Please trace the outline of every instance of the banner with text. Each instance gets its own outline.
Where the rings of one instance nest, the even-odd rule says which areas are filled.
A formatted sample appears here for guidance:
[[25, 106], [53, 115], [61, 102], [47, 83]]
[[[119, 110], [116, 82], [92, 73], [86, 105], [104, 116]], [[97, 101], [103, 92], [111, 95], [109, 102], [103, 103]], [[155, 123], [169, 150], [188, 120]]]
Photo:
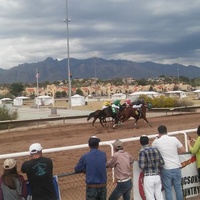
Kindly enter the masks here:
[[[188, 198], [196, 196], [199, 194], [200, 194], [200, 182], [198, 178], [198, 174], [196, 166], [196, 157], [190, 154], [184, 154], [179, 156], [182, 166], [182, 187], [183, 193], [185, 198]], [[143, 188], [143, 174], [141, 170], [138, 166], [138, 162], [136, 161], [135, 160], [133, 167], [133, 193], [134, 199], [141, 200], [146, 200]], [[173, 189], [173, 194], [175, 198], [175, 193]], [[164, 196], [164, 192], [163, 190], [163, 194]]]

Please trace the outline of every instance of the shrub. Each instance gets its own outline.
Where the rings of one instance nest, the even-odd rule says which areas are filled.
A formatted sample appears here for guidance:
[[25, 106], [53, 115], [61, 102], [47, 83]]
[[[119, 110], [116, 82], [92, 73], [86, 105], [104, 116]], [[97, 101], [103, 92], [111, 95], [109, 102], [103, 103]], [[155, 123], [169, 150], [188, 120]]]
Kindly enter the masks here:
[[147, 102], [151, 104], [152, 106], [152, 108], [165, 108], [176, 107], [185, 106], [189, 106], [193, 105], [193, 102], [189, 101], [187, 98], [181, 99], [179, 99], [171, 97], [167, 97], [163, 95], [153, 98], [149, 97], [146, 95], [140, 95], [140, 98], [143, 98], [145, 102]]
[[[16, 111], [12, 111], [5, 106], [1, 107], [0, 108], [0, 121], [10, 120], [14, 120], [18, 118], [18, 112]], [[8, 127], [6, 126], [8, 125], [5, 125], [1, 124], [1, 128], [0, 129], [2, 130]]]

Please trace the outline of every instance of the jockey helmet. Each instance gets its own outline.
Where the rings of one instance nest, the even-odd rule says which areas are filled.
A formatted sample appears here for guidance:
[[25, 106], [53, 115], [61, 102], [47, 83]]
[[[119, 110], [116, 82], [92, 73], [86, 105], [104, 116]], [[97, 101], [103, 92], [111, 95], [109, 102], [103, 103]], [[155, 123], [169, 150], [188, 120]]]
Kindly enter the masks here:
[[127, 99], [125, 102], [130, 105], [131, 103], [130, 99]]
[[122, 100], [118, 100], [118, 99], [114, 101], [113, 104], [117, 105], [121, 103], [119, 102]]

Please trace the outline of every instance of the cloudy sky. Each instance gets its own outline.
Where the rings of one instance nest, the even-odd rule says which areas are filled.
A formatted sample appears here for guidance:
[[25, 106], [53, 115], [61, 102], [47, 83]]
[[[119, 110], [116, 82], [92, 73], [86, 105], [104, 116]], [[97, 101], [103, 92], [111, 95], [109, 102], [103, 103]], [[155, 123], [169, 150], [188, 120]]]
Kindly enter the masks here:
[[[106, 59], [125, 59], [137, 62], [153, 61], [159, 63], [177, 63], [187, 65], [195, 65], [200, 67], [200, 11], [200, 0], [68, 0], [68, 18], [72, 20], [69, 23], [69, 29], [70, 57], [78, 59], [86, 59], [92, 57], [100, 57]], [[25, 63], [30, 63], [42, 61], [48, 57], [60, 59], [67, 58], [67, 23], [62, 21], [66, 18], [66, 0], [0, 0], [0, 68], [7, 69]]]

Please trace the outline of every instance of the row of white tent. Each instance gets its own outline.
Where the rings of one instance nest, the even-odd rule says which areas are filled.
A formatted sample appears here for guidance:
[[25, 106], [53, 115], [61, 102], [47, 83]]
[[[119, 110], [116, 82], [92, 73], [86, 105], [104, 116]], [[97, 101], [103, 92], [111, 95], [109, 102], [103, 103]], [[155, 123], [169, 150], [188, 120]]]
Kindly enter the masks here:
[[[138, 99], [140, 95], [145, 95], [152, 98], [160, 96], [161, 94], [157, 92], [153, 91], [141, 91], [137, 92], [134, 92], [130, 94], [127, 97], [126, 94], [120, 93], [113, 94], [111, 97], [111, 100], [121, 99], [125, 99], [128, 98], [132, 100], [133, 100], [133, 101]], [[165, 96], [170, 97], [174, 97], [183, 98], [187, 97], [186, 92], [178, 90], [179, 91], [171, 91], [165, 92]], [[192, 91], [197, 94], [197, 95], [200, 100], [200, 90], [194, 90], [196, 91]]]
[[[54, 104], [54, 100], [53, 97], [47, 96], [40, 96], [36, 97], [34, 101], [36, 105], [43, 106], [49, 105], [52, 104], [52, 105]], [[13, 100], [11, 98], [6, 98], [0, 99], [0, 104], [7, 103], [12, 103], [12, 101], [13, 101], [13, 105], [16, 106], [22, 106], [24, 102], [24, 100], [30, 99], [28, 98], [30, 97], [20, 96], [22, 97], [17, 97]], [[72, 106], [78, 106], [85, 105], [85, 102], [84, 97], [77, 94], [73, 96], [72, 95], [71, 100]]]

